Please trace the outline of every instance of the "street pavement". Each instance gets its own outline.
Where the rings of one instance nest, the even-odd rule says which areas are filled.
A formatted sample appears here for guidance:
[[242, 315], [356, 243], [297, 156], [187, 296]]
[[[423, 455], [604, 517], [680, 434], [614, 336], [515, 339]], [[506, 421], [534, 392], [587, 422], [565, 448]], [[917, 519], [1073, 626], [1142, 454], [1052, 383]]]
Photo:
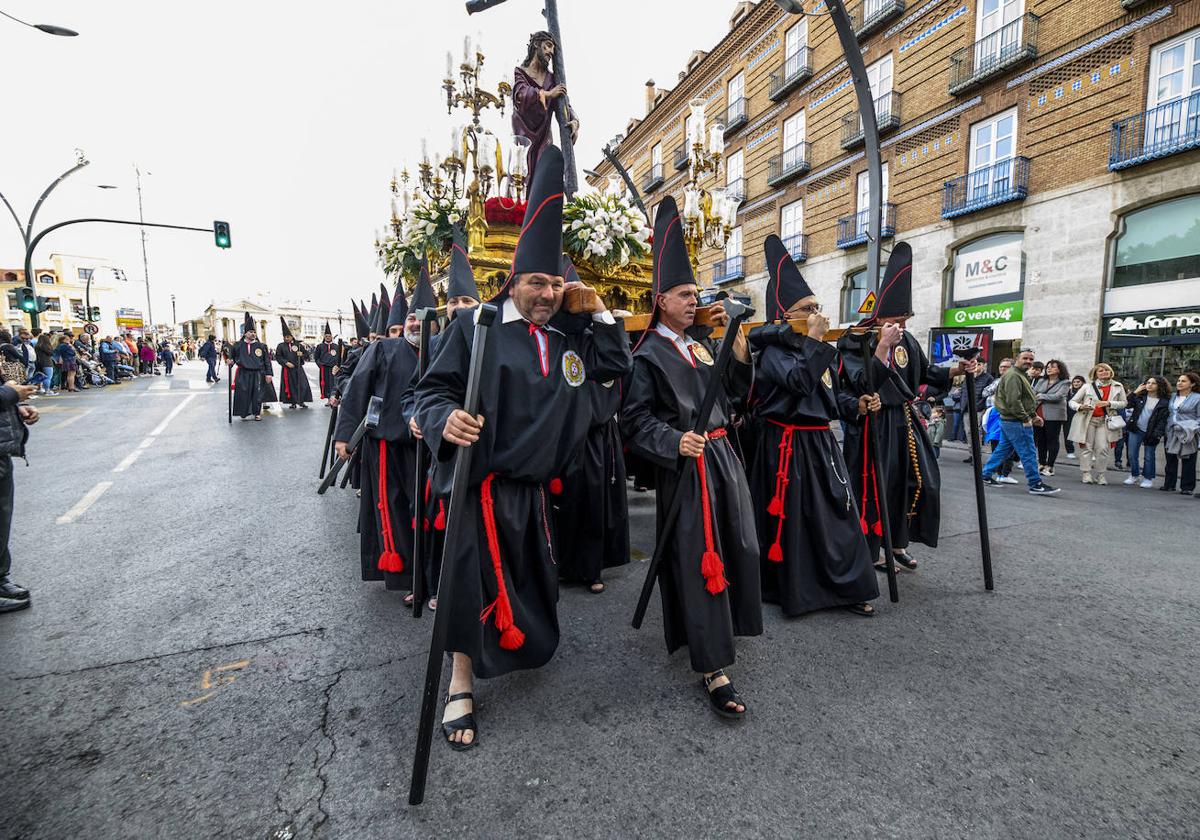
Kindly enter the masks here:
[[41, 400], [26, 465], [17, 461], [13, 578], [33, 589], [32, 609], [0, 617], [0, 720], [4, 741], [0, 836], [13, 838], [651, 836], [978, 838], [1175, 838], [1200, 836], [1199, 501], [1135, 487], [1083, 487], [1070, 461], [1059, 471], [1060, 496], [1035, 499], [1020, 484], [987, 491], [997, 588], [983, 591], [971, 475], [958, 450], [943, 450], [943, 538], [937, 550], [915, 547], [921, 570], [901, 575], [899, 604], [880, 599], [875, 619], [825, 612], [790, 621], [766, 605], [764, 636], [741, 641], [733, 677], [752, 708], [749, 720], [730, 725], [711, 714], [684, 654], [665, 655], [657, 597], [641, 632], [628, 625], [653, 539], [653, 496], [630, 493], [635, 563], [609, 574], [606, 594], [564, 587], [559, 603], [563, 643], [549, 666], [476, 685], [480, 748], [458, 755], [435, 740], [426, 804], [408, 807], [407, 790], [431, 617], [414, 620], [395, 593], [359, 580], [353, 492], [314, 493], [328, 410], [278, 411], [260, 422], [226, 424], [224, 387], [206, 388], [201, 364], [193, 361], [169, 379], [155, 377], [96, 392]]

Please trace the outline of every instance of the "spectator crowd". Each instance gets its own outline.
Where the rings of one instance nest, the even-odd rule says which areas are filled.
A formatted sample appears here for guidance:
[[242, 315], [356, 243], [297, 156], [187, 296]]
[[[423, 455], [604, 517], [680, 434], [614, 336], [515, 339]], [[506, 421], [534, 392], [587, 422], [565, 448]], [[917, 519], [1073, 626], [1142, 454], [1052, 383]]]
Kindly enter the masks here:
[[70, 329], [42, 331], [21, 326], [15, 334], [0, 328], [0, 360], [4, 365], [4, 380], [34, 387], [31, 398], [106, 386], [147, 375], [172, 375], [175, 363], [196, 357], [196, 343], [188, 339], [163, 339], [156, 344], [150, 339], [136, 338], [131, 334], [96, 337], [81, 332], [78, 336]]

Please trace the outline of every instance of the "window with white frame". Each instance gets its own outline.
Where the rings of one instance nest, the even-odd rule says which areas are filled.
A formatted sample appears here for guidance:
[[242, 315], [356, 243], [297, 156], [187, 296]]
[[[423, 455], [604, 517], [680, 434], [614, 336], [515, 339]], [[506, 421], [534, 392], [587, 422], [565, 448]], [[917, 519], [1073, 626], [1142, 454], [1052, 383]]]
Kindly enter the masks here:
[[986, 69], [1016, 51], [1022, 41], [1022, 24], [1019, 22], [1023, 14], [1023, 0], [979, 0], [977, 7], [977, 24], [975, 54], [975, 66], [976, 72]]
[[797, 200], [782, 207], [780, 217], [780, 237], [784, 245], [795, 258], [799, 249], [801, 248], [803, 228], [803, 204], [801, 200]]
[[804, 159], [804, 154], [802, 145], [805, 139], [806, 125], [806, 115], [803, 109], [796, 114], [786, 119], [783, 125], [783, 146], [782, 171], [786, 172], [791, 170], [802, 163]]
[[742, 227], [738, 226], [733, 228], [726, 244], [726, 260], [723, 274], [726, 278], [741, 275], [742, 271]]
[[807, 41], [807, 20], [802, 18], [801, 21], [790, 27], [785, 34], [785, 56], [784, 79], [792, 78], [800, 71], [802, 64], [801, 52]]
[[727, 125], [732, 123], [741, 117], [745, 116], [744, 85], [744, 73], [739, 73], [730, 80], [727, 87], [727, 100], [728, 104], [726, 118]]
[[868, 293], [868, 271], [864, 268], [846, 276], [842, 289], [840, 318], [842, 324], [855, 322], [860, 319], [859, 310]]
[[1200, 131], [1200, 29], [1195, 29], [1152, 49], [1151, 55], [1147, 108], [1146, 144], [1169, 143], [1182, 134]]
[[[867, 78], [872, 97], [875, 104], [876, 116], [877, 121], [882, 121], [890, 117], [892, 108], [892, 100], [891, 95], [893, 87], [894, 69], [893, 56], [889, 53], [878, 61], [867, 67]], [[858, 122], [860, 134], [863, 130], [862, 120], [860, 115]]]
[[970, 170], [968, 177], [968, 194], [972, 199], [983, 198], [996, 192], [1004, 192], [1012, 186], [1018, 114], [1017, 108], [1005, 112], [975, 123], [971, 128]]
[[651, 164], [651, 178], [660, 178], [663, 176], [662, 163], [662, 142], [656, 144], [652, 147]]
[[[869, 176], [868, 171], [864, 171], [859, 174], [857, 179], [856, 206], [856, 222], [855, 226], [856, 236], [866, 234], [869, 228], [868, 219], [870, 203]], [[889, 191], [889, 169], [887, 163], [882, 163], [882, 204], [887, 204]]]
[[729, 193], [745, 197], [745, 186], [743, 174], [744, 151], [739, 149], [728, 157], [726, 161], [726, 188]]

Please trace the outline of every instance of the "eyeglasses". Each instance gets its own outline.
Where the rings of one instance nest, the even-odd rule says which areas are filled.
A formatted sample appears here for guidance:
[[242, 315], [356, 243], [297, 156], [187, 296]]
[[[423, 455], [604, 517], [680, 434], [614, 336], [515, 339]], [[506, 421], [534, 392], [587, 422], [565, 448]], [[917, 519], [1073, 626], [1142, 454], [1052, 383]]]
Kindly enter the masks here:
[[821, 312], [821, 304], [817, 303], [814, 303], [799, 307], [796, 307], [795, 311], [811, 314], [815, 314]]

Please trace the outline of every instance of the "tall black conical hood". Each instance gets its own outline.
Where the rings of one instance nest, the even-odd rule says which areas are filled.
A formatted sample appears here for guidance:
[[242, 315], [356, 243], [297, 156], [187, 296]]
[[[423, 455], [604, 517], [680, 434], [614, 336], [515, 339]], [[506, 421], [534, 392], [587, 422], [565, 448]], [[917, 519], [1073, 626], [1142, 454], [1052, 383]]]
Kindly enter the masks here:
[[378, 335], [385, 335], [388, 321], [390, 306], [386, 290], [381, 283], [381, 294], [373, 323], [373, 331]]
[[369, 335], [370, 329], [365, 314], [358, 304], [352, 301], [352, 306], [354, 314], [355, 334], [359, 339], [366, 339]]
[[787, 249], [777, 235], [772, 234], [764, 241], [764, 253], [770, 276], [766, 293], [767, 321], [783, 319], [785, 313], [800, 300], [813, 294]]
[[432, 285], [427, 262], [423, 257], [421, 264], [419, 275], [415, 283], [412, 298], [409, 304], [409, 310], [414, 313], [423, 308], [434, 308], [438, 305]]
[[559, 269], [562, 250], [562, 216], [564, 197], [563, 178], [564, 166], [561, 150], [550, 144], [539, 156], [528, 195], [527, 207], [521, 231], [514, 253], [509, 277], [492, 302], [500, 302], [507, 298], [509, 289], [516, 276], [527, 273], [541, 273], [554, 276]]
[[890, 256], [880, 286], [880, 290], [872, 317], [876, 319], [886, 317], [906, 317], [912, 315], [912, 251], [907, 242], [900, 241], [896, 243]]
[[386, 326], [389, 328], [393, 326], [403, 326], [408, 314], [408, 309], [405, 297], [401, 290], [398, 288], [391, 302], [388, 318]]
[[450, 265], [446, 291], [447, 298], [466, 296], [476, 300], [480, 299], [479, 292], [469, 259], [467, 251], [467, 241], [465, 233], [459, 224], [453, 224], [452, 229], [452, 248]]
[[280, 315], [281, 329], [281, 338], [294, 337], [286, 321], [282, 315]]
[[374, 331], [378, 315], [379, 307], [378, 295], [373, 292], [372, 295], [370, 307], [366, 317], [371, 330]]
[[679, 285], [696, 283], [684, 238], [683, 223], [673, 197], [667, 195], [660, 203], [656, 214], [653, 235], [653, 295], [661, 294]]
[[257, 334], [257, 329], [253, 318], [247, 311], [244, 315], [244, 319], [242, 327], [242, 334], [244, 335], [247, 331], [254, 330]]
[[332, 338], [333, 335], [330, 324], [328, 320], [325, 321], [323, 332], [323, 336], [328, 336]]

